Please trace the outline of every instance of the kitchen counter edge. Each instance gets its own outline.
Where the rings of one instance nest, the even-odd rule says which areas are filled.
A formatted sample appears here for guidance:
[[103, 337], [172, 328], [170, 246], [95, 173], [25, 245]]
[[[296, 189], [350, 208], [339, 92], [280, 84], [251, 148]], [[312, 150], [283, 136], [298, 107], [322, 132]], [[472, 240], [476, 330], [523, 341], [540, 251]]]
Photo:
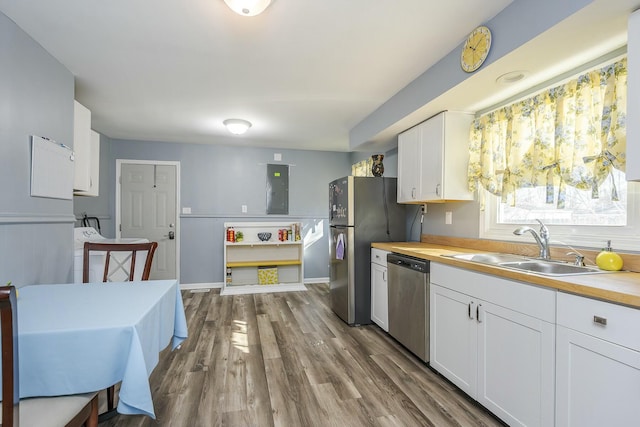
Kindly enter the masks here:
[[458, 247], [438, 245], [418, 242], [373, 242], [371, 247], [470, 270], [554, 289], [565, 292], [624, 305], [640, 309], [640, 273], [628, 272], [610, 272], [599, 274], [563, 276], [546, 276], [533, 273], [521, 272], [499, 267], [443, 256], [465, 253], [477, 253], [481, 251]]

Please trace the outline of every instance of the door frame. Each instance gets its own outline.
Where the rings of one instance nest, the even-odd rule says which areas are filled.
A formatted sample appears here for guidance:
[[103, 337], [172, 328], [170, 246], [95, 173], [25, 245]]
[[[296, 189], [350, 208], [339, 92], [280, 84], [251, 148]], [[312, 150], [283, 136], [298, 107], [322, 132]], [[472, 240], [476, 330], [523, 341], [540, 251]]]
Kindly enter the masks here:
[[175, 228], [176, 236], [176, 258], [175, 263], [176, 279], [180, 281], [180, 241], [181, 237], [180, 216], [180, 208], [181, 204], [180, 197], [180, 161], [141, 160], [125, 159], [116, 159], [116, 174], [115, 197], [115, 234], [116, 238], [121, 238], [121, 231], [120, 227], [121, 221], [121, 169], [123, 164], [140, 164], [161, 165], [176, 166], [176, 204], [175, 208], [176, 220]]

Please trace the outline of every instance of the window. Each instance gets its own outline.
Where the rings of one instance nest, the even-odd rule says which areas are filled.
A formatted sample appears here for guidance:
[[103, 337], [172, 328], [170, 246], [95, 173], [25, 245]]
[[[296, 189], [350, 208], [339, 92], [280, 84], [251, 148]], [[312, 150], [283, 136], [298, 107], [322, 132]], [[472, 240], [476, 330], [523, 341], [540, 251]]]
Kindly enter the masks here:
[[[488, 239], [533, 243], [527, 236], [515, 236], [512, 231], [519, 225], [525, 224], [537, 229], [538, 225], [535, 218], [542, 220], [550, 230], [552, 246], [567, 246], [567, 253], [569, 246], [593, 248], [600, 248], [606, 246], [606, 240], [612, 240], [613, 249], [640, 251], [640, 183], [621, 181], [622, 185], [618, 189], [620, 196], [620, 202], [616, 202], [611, 206], [618, 206], [611, 209], [599, 209], [598, 204], [608, 205], [608, 197], [603, 197], [586, 209], [574, 209], [569, 195], [565, 209], [558, 209], [545, 203], [538, 203], [533, 206], [526, 206], [527, 202], [523, 202], [524, 207], [514, 207], [502, 202], [500, 198], [481, 189], [484, 208], [480, 213], [480, 237]], [[592, 202], [591, 196], [589, 191], [586, 196], [582, 194], [582, 202]], [[626, 218], [625, 224], [613, 224], [621, 218]], [[544, 193], [544, 188], [537, 188], [537, 193]], [[621, 207], [624, 203], [626, 198], [626, 210]], [[587, 222], [582, 225], [580, 221]]]
[[[541, 220], [548, 225], [610, 226], [627, 226], [627, 185], [624, 172], [614, 169], [607, 179], [599, 186], [599, 198], [593, 198], [591, 190], [583, 190], [568, 186], [565, 193], [565, 205], [563, 209], [558, 209], [553, 205], [546, 204], [546, 187], [523, 188], [517, 189], [515, 197], [516, 201], [514, 207], [507, 203], [499, 203], [497, 209], [497, 223], [502, 224], [518, 224], [534, 222], [536, 218]], [[557, 190], [554, 199], [558, 197]]]
[[586, 72], [562, 84], [479, 117], [475, 120], [471, 130], [469, 184], [471, 190], [482, 186], [481, 194], [486, 194], [486, 211], [482, 214], [481, 237], [516, 240], [511, 233], [516, 224], [536, 224], [535, 219], [540, 219], [552, 229], [552, 243], [592, 247], [603, 246], [606, 240], [612, 239], [616, 248], [639, 250], [637, 221], [640, 215], [634, 207], [638, 198], [638, 186], [625, 182], [626, 120], [626, 57], [603, 67]]

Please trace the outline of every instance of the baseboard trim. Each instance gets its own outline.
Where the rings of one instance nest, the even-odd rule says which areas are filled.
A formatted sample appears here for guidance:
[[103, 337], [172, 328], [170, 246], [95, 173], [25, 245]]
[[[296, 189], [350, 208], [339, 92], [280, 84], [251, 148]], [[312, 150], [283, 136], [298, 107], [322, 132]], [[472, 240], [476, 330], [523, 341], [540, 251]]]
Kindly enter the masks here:
[[220, 282], [216, 283], [197, 283], [185, 284], [181, 283], [180, 285], [180, 289], [183, 290], [188, 290], [209, 289], [213, 289], [222, 288], [222, 284], [223, 283]]
[[305, 278], [303, 282], [305, 283], [303, 284], [316, 284], [329, 283], [329, 277], [321, 277], [317, 278]]
[[[210, 289], [220, 289], [224, 286], [222, 282], [212, 282], [210, 283], [187, 283], [189, 284], [181, 283], [180, 286], [180, 290], [187, 290]], [[321, 284], [329, 282], [329, 277], [320, 277], [316, 278], [304, 278], [304, 284]]]

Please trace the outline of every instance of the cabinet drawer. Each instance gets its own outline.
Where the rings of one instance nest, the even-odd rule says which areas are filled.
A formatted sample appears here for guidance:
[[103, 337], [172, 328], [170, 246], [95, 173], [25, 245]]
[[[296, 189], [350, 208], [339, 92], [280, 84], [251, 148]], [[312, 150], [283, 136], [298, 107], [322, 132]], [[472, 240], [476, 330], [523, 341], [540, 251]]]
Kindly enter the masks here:
[[640, 324], [640, 310], [584, 297], [577, 296], [559, 292], [557, 302], [557, 324], [564, 326], [626, 347], [640, 351], [640, 335], [636, 332]]
[[387, 265], [387, 255], [391, 252], [383, 250], [375, 248], [371, 248], [371, 262], [377, 264], [385, 266]]

